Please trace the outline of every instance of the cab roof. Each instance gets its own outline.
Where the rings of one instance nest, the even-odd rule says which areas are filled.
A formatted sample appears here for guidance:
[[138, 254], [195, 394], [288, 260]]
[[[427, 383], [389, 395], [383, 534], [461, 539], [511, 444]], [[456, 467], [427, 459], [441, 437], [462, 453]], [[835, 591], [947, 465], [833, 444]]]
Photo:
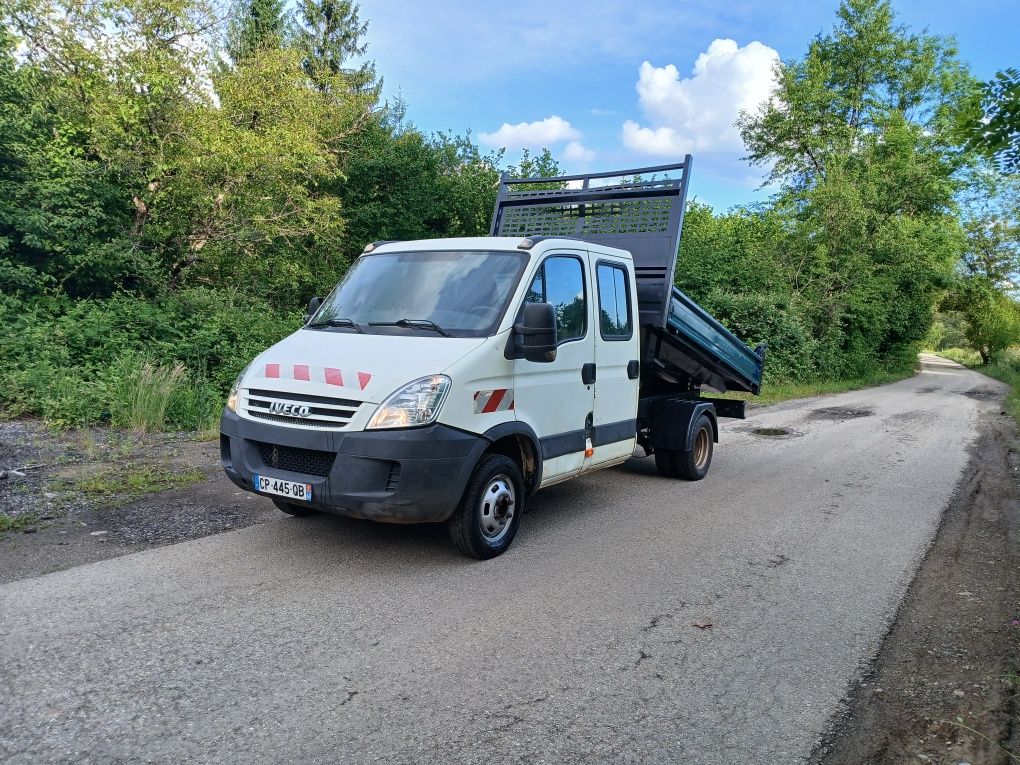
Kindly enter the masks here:
[[523, 244], [526, 239], [519, 237], [491, 236], [483, 236], [379, 242], [370, 251], [366, 248], [366, 254], [393, 252], [423, 251], [476, 250], [527, 252], [535, 255], [543, 253], [550, 249], [582, 249], [624, 259], [631, 260], [631, 254], [626, 250], [567, 237], [534, 237], [534, 243], [529, 247]]

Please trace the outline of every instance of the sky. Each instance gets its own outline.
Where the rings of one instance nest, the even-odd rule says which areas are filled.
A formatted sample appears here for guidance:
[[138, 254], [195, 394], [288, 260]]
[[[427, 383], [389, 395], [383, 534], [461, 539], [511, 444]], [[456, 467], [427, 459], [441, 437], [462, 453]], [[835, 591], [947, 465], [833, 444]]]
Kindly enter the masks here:
[[[670, 163], [694, 154], [690, 195], [720, 210], [765, 199], [769, 190], [761, 190], [761, 171], [741, 160], [746, 151], [733, 124], [740, 109], [754, 109], [771, 91], [773, 61], [803, 56], [812, 37], [833, 25], [837, 0], [723, 0], [511, 0], [360, 0], [362, 19], [368, 21], [368, 54], [384, 79], [384, 96], [404, 99], [409, 120], [425, 131], [470, 132], [483, 149], [506, 147], [508, 161], [516, 161], [522, 149], [549, 147], [565, 172], [613, 170]], [[1020, 0], [893, 0], [899, 22], [934, 34], [955, 36], [961, 55], [978, 78], [989, 79], [996, 70], [1019, 64], [1017, 52]]]

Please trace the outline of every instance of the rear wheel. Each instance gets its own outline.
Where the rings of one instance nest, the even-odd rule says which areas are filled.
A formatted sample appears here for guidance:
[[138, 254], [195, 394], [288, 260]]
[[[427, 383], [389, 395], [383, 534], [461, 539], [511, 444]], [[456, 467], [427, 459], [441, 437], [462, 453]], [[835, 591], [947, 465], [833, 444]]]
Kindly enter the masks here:
[[713, 453], [714, 437], [714, 430], [709, 416], [703, 414], [694, 422], [692, 448], [686, 451], [656, 450], [655, 455], [657, 471], [663, 476], [688, 480], [700, 480], [706, 476], [710, 467]]
[[309, 506], [285, 502], [284, 500], [272, 499], [274, 505], [283, 512], [296, 517], [302, 517], [317, 514], [317, 510]]
[[487, 559], [499, 555], [509, 548], [519, 528], [524, 510], [523, 478], [517, 464], [507, 456], [498, 454], [487, 454], [480, 459], [473, 472], [460, 503], [448, 522], [448, 530], [452, 542], [465, 554], [480, 559]]

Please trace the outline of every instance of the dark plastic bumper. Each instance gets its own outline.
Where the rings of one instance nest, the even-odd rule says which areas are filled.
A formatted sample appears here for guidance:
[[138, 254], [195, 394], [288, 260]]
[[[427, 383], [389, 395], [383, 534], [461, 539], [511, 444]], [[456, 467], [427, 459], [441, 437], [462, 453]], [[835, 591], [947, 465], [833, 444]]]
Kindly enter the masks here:
[[[356, 432], [318, 432], [249, 421], [226, 409], [221, 417], [221, 461], [228, 477], [241, 488], [254, 492], [253, 474], [312, 484], [313, 501], [309, 505], [321, 510], [354, 517], [397, 523], [437, 522], [447, 520], [459, 502], [473, 467], [489, 442], [484, 438], [439, 424], [416, 429]], [[310, 455], [286, 450], [311, 450], [319, 453], [319, 473], [328, 470], [328, 476], [316, 475], [267, 465], [262, 455], [274, 445], [279, 447], [276, 456], [284, 452], [301, 457]]]

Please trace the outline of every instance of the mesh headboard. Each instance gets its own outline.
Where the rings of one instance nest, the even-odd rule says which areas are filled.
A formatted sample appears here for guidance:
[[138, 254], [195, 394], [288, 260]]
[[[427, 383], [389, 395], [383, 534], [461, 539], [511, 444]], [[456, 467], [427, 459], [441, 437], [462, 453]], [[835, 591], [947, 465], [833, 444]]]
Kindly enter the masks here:
[[[571, 237], [628, 250], [632, 254], [635, 266], [641, 323], [664, 327], [669, 305], [692, 158], [688, 154], [682, 163], [603, 173], [545, 178], [514, 179], [504, 173], [501, 180], [490, 233], [495, 236], [550, 236]], [[672, 177], [657, 177], [668, 173]]]

